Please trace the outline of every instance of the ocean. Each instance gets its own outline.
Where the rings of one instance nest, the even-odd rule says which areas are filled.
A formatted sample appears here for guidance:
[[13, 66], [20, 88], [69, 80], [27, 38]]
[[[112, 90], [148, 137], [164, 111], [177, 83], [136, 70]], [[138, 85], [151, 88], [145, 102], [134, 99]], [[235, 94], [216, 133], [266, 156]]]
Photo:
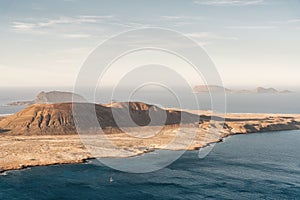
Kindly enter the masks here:
[[[201, 160], [198, 156], [198, 151], [188, 151], [179, 159], [165, 168], [154, 172], [142, 174], [132, 174], [114, 170], [94, 160], [81, 164], [58, 165], [39, 167], [33, 167], [29, 169], [5, 172], [0, 177], [0, 200], [12, 200], [16, 199], [29, 200], [36, 199], [40, 200], [57, 199], [148, 199], [267, 199], [299, 199], [300, 193], [300, 131], [282, 131], [278, 132], [261, 133], [244, 135], [238, 135], [226, 138], [224, 142], [218, 143], [208, 155]], [[255, 95], [239, 94], [228, 94], [227, 99], [227, 112], [244, 113], [258, 112], [265, 113], [300, 113], [299, 99], [300, 101], [300, 93], [291, 93], [289, 94], [259, 94]], [[37, 89], [18, 90], [0, 89], [0, 114], [4, 115], [17, 112], [24, 106], [6, 106], [10, 101], [25, 100], [31, 100], [41, 90]], [[155, 93], [149, 93], [145, 101], [156, 103], [160, 101], [160, 105], [168, 107], [176, 107], [175, 102], [169, 100], [162, 94]], [[184, 96], [186, 108], [195, 109], [194, 105], [188, 103], [193, 94]], [[201, 103], [202, 109], [210, 109], [208, 97], [203, 97]], [[99, 103], [108, 100], [99, 95]], [[127, 100], [124, 96], [117, 100]], [[139, 97], [134, 97], [138, 100], [144, 100]], [[112, 176], [113, 182], [109, 181]]]
[[[198, 159], [198, 151], [188, 151], [177, 161], [165, 168], [155, 172], [143, 174], [132, 174], [114, 170], [102, 165], [94, 164], [98, 161], [93, 160], [89, 163], [81, 164], [61, 165], [42, 167], [34, 167], [30, 169], [8, 172], [0, 177], [0, 199], [4, 200], [23, 199], [21, 200], [37, 199], [41, 200], [46, 199], [137, 199], [183, 199], [244, 199], [299, 199], [300, 191], [300, 131], [284, 131], [282, 132], [273, 132], [260, 134], [238, 135], [227, 138], [224, 142], [218, 143], [208, 156], [203, 159]], [[110, 177], [114, 179], [110, 183]]]

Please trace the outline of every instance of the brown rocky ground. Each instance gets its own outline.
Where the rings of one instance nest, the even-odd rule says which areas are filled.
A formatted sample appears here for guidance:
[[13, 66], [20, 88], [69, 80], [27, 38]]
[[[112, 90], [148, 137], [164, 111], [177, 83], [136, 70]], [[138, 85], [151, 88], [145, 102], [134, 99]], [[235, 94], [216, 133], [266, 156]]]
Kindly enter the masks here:
[[[96, 111], [97, 121], [105, 131], [103, 132], [88, 129], [84, 130], [84, 135], [77, 134], [72, 113], [72, 104], [68, 103], [58, 104], [39, 104], [30, 106], [16, 114], [0, 119], [0, 171], [22, 168], [32, 166], [56, 164], [75, 163], [83, 162], [87, 159], [95, 157], [125, 157], [137, 155], [157, 149], [168, 149], [175, 150], [184, 149], [191, 150], [200, 148], [212, 142], [218, 142], [224, 137], [229, 135], [262, 132], [299, 129], [300, 125], [300, 115], [266, 114], [226, 114], [224, 122], [221, 116], [205, 111], [193, 111], [169, 109], [162, 109], [155, 106], [142, 103], [133, 102], [131, 103], [119, 103], [108, 105], [90, 105], [78, 104], [80, 109], [87, 110], [87, 113], [82, 113], [79, 119], [86, 120], [89, 126], [89, 114], [94, 108]], [[122, 117], [118, 123], [114, 120], [113, 111]], [[139, 127], [128, 126], [130, 117]], [[155, 119], [151, 121], [149, 115]], [[163, 119], [165, 125], [160, 124]], [[179, 124], [183, 118], [184, 122]], [[92, 150], [92, 154], [87, 150]]]

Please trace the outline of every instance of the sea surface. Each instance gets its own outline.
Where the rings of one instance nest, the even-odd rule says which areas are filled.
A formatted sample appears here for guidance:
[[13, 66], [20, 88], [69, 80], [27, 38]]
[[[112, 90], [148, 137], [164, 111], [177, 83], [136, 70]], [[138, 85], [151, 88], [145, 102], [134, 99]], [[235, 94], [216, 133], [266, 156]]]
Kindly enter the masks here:
[[[20, 199], [24, 200], [35, 199], [41, 200], [46, 199], [140, 199], [193, 199], [197, 200], [204, 199], [299, 199], [300, 193], [300, 131], [286, 131], [257, 134], [238, 135], [227, 138], [224, 142], [218, 143], [208, 156], [203, 159], [198, 159], [198, 151], [188, 151], [179, 159], [167, 167], [158, 171], [144, 174], [132, 174], [114, 170], [103, 165], [95, 164], [95, 160], [85, 164], [78, 164], [37, 167], [25, 170], [11, 171], [0, 177], [0, 200], [7, 200]], [[112, 176], [113, 182], [109, 181]]]

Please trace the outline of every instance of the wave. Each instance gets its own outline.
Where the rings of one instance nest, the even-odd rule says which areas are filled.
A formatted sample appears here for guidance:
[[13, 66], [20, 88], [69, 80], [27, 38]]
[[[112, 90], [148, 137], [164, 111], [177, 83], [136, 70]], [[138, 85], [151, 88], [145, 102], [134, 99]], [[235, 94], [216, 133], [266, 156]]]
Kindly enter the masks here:
[[5, 104], [0, 104], [0, 107], [9, 107], [9, 105]]
[[9, 174], [6, 172], [2, 172], [1, 174], [0, 172], [0, 176], [7, 176]]

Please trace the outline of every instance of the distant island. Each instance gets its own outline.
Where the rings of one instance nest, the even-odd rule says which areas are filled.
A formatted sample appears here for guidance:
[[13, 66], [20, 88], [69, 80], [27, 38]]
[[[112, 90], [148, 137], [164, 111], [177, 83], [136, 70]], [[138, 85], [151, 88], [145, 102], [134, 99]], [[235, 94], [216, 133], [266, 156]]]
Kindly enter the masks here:
[[22, 101], [18, 101], [9, 103], [6, 105], [13, 106], [27, 106], [33, 104], [42, 104], [55, 103], [72, 102], [85, 102], [85, 100], [81, 95], [75, 94], [71, 92], [53, 91], [46, 92], [42, 91], [36, 96], [34, 100]]
[[291, 93], [291, 91], [287, 90], [279, 90], [272, 88], [257, 87], [257, 88], [250, 90], [242, 89], [238, 90], [226, 88], [222, 86], [212, 85], [198, 85], [193, 88], [193, 92], [196, 93], [210, 93], [208, 92], [217, 93], [224, 92], [228, 93], [232, 93], [251, 94], [266, 94], [285, 93]]
[[[220, 142], [223, 138], [231, 135], [251, 133], [300, 129], [300, 115], [282, 114], [227, 114], [224, 122], [222, 117], [208, 111], [193, 110], [167, 109], [141, 102], [116, 102], [109, 104], [76, 103], [72, 102], [48, 103], [50, 97], [52, 101], [60, 99], [62, 93], [51, 93], [59, 96], [51, 96], [41, 92], [36, 99], [47, 103], [37, 103], [30, 105], [16, 114], [0, 118], [0, 164], [0, 171], [25, 168], [32, 166], [83, 162], [87, 159], [98, 157], [126, 157], [138, 155], [159, 149], [180, 150], [195, 150], [216, 142]], [[84, 137], [91, 141], [98, 141], [101, 150], [92, 155], [85, 147], [77, 132], [73, 110], [74, 106], [80, 108], [83, 112], [76, 113], [76, 121], [85, 125], [79, 128], [87, 133]], [[158, 127], [159, 132], [151, 137], [136, 137], [133, 135], [142, 136], [152, 132]], [[101, 129], [107, 140], [101, 140], [96, 137]], [[99, 123], [100, 127], [94, 127], [93, 120]], [[114, 146], [113, 148], [107, 144], [108, 139]], [[97, 118], [92, 117], [94, 112]], [[68, 99], [70, 94], [67, 94]]]
[[[86, 102], [86, 101], [81, 95], [75, 94], [71, 92], [56, 91], [52, 91], [46, 92], [42, 91], [33, 99], [35, 100], [19, 101], [11, 102], [6, 105], [11, 106], [28, 106], [34, 104], [51, 104], [56, 103], [77, 102]], [[258, 87], [252, 90], [244, 90], [246, 89], [239, 90], [229, 89], [221, 86], [213, 85], [198, 85], [193, 88], [193, 92], [196, 93], [210, 93], [208, 92], [216, 93], [220, 93], [225, 91], [227, 93], [236, 93], [251, 94], [280, 93], [290, 93], [292, 92], [288, 90], [284, 90], [280, 91], [273, 88], [268, 88]]]

